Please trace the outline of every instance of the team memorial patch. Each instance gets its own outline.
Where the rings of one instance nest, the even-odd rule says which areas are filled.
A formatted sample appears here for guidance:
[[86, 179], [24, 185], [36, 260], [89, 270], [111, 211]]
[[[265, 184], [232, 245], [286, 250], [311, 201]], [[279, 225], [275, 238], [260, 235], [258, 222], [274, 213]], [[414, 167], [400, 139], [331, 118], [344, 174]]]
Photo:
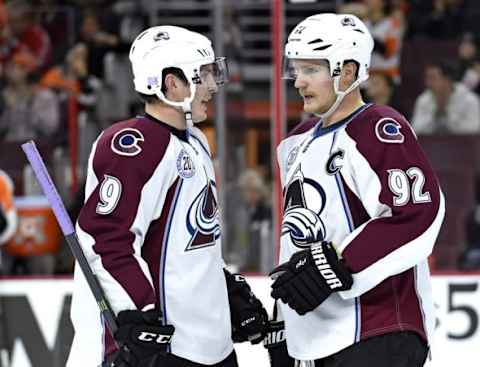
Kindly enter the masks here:
[[179, 154], [177, 158], [176, 164], [179, 175], [183, 178], [191, 178], [195, 173], [195, 167], [192, 159], [186, 150], [182, 149]]
[[286, 166], [287, 171], [288, 171], [295, 161], [297, 157], [300, 147], [298, 146], [292, 149], [288, 155], [287, 160], [287, 168]]
[[139, 130], [132, 128], [126, 128], [117, 132], [114, 136], [111, 142], [111, 149], [116, 153], [120, 155], [127, 156], [135, 156], [139, 154], [142, 150], [139, 143], [145, 141], [143, 134]]
[[401, 132], [401, 125], [396, 121], [390, 117], [386, 117], [381, 119], [377, 122], [375, 130], [377, 138], [382, 142], [389, 143], [404, 143], [404, 136]]

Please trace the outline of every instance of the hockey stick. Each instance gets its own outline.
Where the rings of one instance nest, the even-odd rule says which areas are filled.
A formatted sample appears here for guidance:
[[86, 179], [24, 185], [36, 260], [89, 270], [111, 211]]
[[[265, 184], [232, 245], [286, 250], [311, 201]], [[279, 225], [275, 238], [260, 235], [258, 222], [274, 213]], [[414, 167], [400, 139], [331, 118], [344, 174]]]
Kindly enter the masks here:
[[42, 159], [40, 154], [37, 149], [34, 141], [31, 140], [26, 143], [22, 144], [22, 148], [26, 155], [28, 160], [41, 187], [51, 206], [67, 242], [85, 277], [99, 307], [101, 314], [105, 320], [112, 335], [116, 333], [118, 326], [114, 313], [97, 278], [90, 267], [81, 247], [70, 218], [54, 184]]

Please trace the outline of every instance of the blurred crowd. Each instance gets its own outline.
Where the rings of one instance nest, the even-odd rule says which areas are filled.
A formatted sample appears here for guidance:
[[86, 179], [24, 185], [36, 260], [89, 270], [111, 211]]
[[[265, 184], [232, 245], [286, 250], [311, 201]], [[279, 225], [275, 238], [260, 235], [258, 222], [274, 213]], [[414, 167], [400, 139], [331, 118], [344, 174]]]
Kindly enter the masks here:
[[[24, 160], [15, 157], [22, 155], [19, 144], [33, 138], [42, 146], [57, 177], [60, 190], [71, 207], [73, 217], [82, 201], [81, 182], [91, 144], [99, 132], [113, 122], [141, 112], [141, 105], [133, 92], [128, 56], [129, 46], [135, 36], [151, 22], [151, 13], [158, 10], [165, 1], [99, 0], [0, 0], [0, 138], [2, 142], [0, 166], [11, 178], [12, 191], [16, 196], [37, 194]], [[419, 137], [426, 136], [476, 135], [480, 133], [480, 53], [479, 44], [480, 24], [474, 20], [480, 16], [480, 3], [475, 0], [360, 0], [328, 3], [344, 3], [336, 11], [353, 13], [365, 20], [375, 39], [370, 78], [363, 91], [366, 101], [395, 107], [408, 118]], [[238, 202], [237, 218], [230, 221], [229, 240], [235, 243], [227, 257], [244, 271], [268, 271], [276, 260], [272, 242], [270, 168], [260, 166], [247, 168], [227, 187], [228, 199]], [[9, 240], [18, 243], [12, 244], [0, 233], [3, 243], [3, 273], [71, 272], [72, 260], [63, 246], [45, 249], [45, 260], [40, 267], [31, 265], [29, 257], [14, 246], [32, 246], [34, 239], [10, 234]], [[454, 263], [461, 269], [480, 269], [480, 179], [476, 178], [472, 184], [475, 190], [470, 207], [464, 208], [460, 220], [464, 229]], [[242, 35], [234, 23], [226, 22], [225, 37], [234, 50], [228, 53], [241, 59]], [[35, 232], [35, 221], [23, 222], [20, 217], [17, 231]], [[72, 191], [72, 180], [67, 173], [72, 164], [79, 183]], [[1, 202], [0, 209], [5, 213], [12, 205]], [[73, 159], [72, 146], [77, 147]], [[477, 176], [475, 166], [472, 175]]]

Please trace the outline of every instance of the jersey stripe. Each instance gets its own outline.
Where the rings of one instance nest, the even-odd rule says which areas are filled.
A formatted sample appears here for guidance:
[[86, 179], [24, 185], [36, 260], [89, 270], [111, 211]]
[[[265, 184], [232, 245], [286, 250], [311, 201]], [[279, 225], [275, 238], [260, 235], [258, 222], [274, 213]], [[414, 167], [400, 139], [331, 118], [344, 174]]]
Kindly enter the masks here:
[[166, 325], [167, 323], [167, 316], [165, 290], [165, 266], [167, 258], [167, 253], [172, 221], [175, 211], [183, 182], [183, 179], [179, 179], [175, 185], [175, 193], [173, 201], [173, 204], [170, 209], [167, 221], [166, 228], [162, 244], [162, 248], [161, 263], [159, 271], [160, 275], [160, 303], [162, 308], [163, 316], [163, 320]]

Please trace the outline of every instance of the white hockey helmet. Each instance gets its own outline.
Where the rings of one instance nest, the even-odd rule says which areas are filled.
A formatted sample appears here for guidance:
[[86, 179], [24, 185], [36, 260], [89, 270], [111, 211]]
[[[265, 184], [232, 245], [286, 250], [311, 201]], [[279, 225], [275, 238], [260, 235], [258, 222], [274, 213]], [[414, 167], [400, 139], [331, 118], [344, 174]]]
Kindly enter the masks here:
[[[374, 41], [366, 25], [357, 16], [346, 14], [323, 13], [311, 16], [299, 23], [290, 34], [285, 49], [283, 78], [288, 79], [296, 79], [295, 71], [290, 62], [292, 59], [311, 60], [327, 60], [330, 70], [330, 75], [333, 79], [335, 92], [339, 98], [332, 108], [321, 116], [332, 113], [346, 94], [368, 79], [368, 73]], [[344, 92], [338, 91], [339, 79], [342, 67], [346, 61], [355, 61], [358, 67], [358, 76], [355, 82]]]
[[[148, 29], [139, 34], [131, 45], [129, 56], [132, 66], [135, 90], [145, 95], [155, 95], [167, 104], [182, 108], [186, 115], [191, 113], [191, 103], [195, 95], [196, 85], [203, 82], [202, 66], [213, 65], [211, 71], [217, 85], [222, 85], [228, 81], [228, 71], [224, 57], [215, 58], [211, 42], [208, 38], [198, 33], [176, 26], [156, 26]], [[161, 90], [163, 81], [162, 74], [163, 70], [171, 67], [177, 68], [182, 71], [190, 85], [190, 96], [182, 102], [169, 101]]]

